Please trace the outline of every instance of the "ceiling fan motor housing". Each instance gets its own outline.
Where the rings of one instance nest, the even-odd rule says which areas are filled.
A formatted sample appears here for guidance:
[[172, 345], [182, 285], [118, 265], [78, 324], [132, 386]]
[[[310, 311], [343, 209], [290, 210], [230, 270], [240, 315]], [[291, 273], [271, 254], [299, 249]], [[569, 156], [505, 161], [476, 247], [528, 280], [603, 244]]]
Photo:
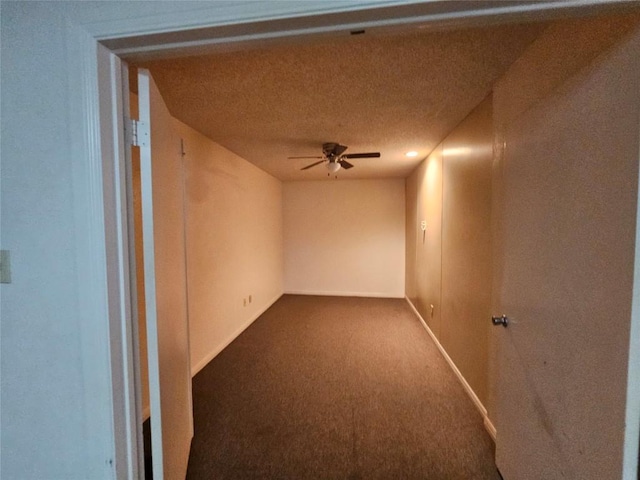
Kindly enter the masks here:
[[332, 142], [328, 142], [323, 144], [323, 153], [329, 160], [339, 157], [348, 147]]

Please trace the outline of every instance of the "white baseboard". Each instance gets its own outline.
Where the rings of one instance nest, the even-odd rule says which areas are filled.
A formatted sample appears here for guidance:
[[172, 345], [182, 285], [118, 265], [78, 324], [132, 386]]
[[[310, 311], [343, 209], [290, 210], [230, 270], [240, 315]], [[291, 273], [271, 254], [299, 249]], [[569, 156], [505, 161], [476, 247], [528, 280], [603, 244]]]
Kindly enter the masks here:
[[481, 414], [483, 418], [485, 428], [495, 442], [496, 436], [496, 430], [489, 418], [486, 409], [464, 377], [439, 341], [423, 318], [408, 297], [405, 297], [407, 302], [424, 327], [455, 374], [465, 390]]
[[258, 318], [280, 298], [283, 294], [278, 294], [261, 309], [245, 322], [235, 331], [194, 366], [192, 366], [191, 372], [192, 378], [224, 349], [231, 343]]
[[334, 291], [317, 291], [295, 290], [288, 290], [284, 292], [284, 294], [318, 296], [330, 296], [353, 297], [389, 298], [405, 298], [404, 294], [400, 295], [385, 292], [356, 292]]

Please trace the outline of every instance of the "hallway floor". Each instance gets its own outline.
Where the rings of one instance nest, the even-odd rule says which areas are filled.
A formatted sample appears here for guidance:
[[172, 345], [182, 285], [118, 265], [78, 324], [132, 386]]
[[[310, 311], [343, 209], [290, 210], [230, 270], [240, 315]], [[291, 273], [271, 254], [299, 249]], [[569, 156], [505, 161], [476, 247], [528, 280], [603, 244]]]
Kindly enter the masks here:
[[500, 480], [493, 459], [493, 443], [483, 427], [482, 418], [405, 300], [285, 295], [195, 377], [193, 383], [195, 434], [192, 445], [187, 478], [191, 480], [199, 479], [361, 479]]

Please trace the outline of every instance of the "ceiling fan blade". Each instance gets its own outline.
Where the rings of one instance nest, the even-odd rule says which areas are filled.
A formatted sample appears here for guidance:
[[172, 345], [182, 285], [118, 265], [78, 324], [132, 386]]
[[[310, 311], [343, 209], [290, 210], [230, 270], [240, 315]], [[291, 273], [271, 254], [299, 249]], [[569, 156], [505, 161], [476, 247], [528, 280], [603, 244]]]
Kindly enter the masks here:
[[[299, 170], [305, 170], [320, 164], [325, 162], [323, 161], [325, 160], [320, 160], [320, 161], [313, 163], [302, 168]], [[316, 156], [315, 158], [317, 158]]]
[[322, 159], [325, 157], [319, 156], [293, 156], [291, 157], [287, 157], [287, 159]]
[[346, 158], [350, 159], [355, 158], [379, 158], [381, 153], [377, 152], [371, 152], [369, 153], [360, 153], [344, 154], [343, 157]]
[[345, 169], [349, 169], [353, 167], [354, 165], [343, 159], [342, 159], [337, 162], [341, 165], [341, 167]]

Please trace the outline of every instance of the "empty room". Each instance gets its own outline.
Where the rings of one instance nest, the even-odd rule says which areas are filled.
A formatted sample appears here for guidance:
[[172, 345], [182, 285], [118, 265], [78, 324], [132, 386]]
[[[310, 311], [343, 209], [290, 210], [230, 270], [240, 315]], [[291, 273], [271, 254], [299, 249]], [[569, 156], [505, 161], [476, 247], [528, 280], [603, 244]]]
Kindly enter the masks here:
[[[502, 394], [537, 395], [538, 386], [493, 358], [507, 329], [518, 329], [520, 319], [503, 307], [523, 294], [504, 290], [496, 273], [513, 275], [512, 281], [527, 282], [532, 272], [522, 243], [506, 246], [495, 236], [503, 221], [517, 221], [512, 233], [535, 239], [534, 223], [539, 215], [548, 216], [544, 244], [548, 255], [566, 255], [564, 270], [584, 260], [574, 245], [551, 248], [551, 238], [562, 239], [573, 227], [554, 224], [575, 209], [575, 203], [553, 207], [525, 196], [539, 194], [542, 181], [550, 197], [578, 180], [586, 198], [603, 179], [599, 169], [582, 160], [587, 177], [573, 180], [570, 166], [540, 160], [541, 148], [525, 147], [523, 162], [538, 162], [537, 172], [505, 172], [511, 182], [532, 181], [529, 189], [504, 190], [496, 170], [505, 156], [496, 138], [507, 135], [525, 146], [527, 130], [512, 121], [537, 106], [532, 122], [555, 115], [577, 115], [552, 103], [565, 96], [572, 109], [591, 108], [601, 123], [603, 114], [566, 82], [587, 83], [591, 65], [638, 27], [635, 16], [604, 16], [592, 18], [436, 30], [395, 29], [245, 47], [200, 55], [141, 62], [130, 72], [131, 97], [150, 113], [150, 164], [156, 262], [165, 265], [155, 271], [158, 295], [158, 323], [168, 314], [173, 325], [180, 316], [160, 300], [180, 292], [194, 393], [179, 395], [158, 393], [183, 400], [182, 414], [169, 415], [162, 433], [186, 430], [183, 450], [162, 453], [186, 461], [190, 438], [188, 398], [193, 397], [193, 434], [187, 478], [499, 478], [493, 456], [498, 410], [504, 410], [504, 435], [522, 436], [523, 447], [514, 440], [498, 448], [498, 468], [520, 470], [509, 463], [538, 438], [519, 417], [530, 413], [501, 404]], [[557, 77], [543, 92], [523, 93], [522, 86], [560, 55], [583, 55], [587, 58], [549, 74]], [[590, 136], [597, 123], [586, 124], [557, 138], [545, 132], [545, 150], [562, 149], [565, 135]], [[564, 353], [543, 342], [534, 354], [546, 365], [560, 363]], [[533, 403], [530, 422], [550, 429], [563, 410], [541, 413]], [[554, 475], [566, 468], [558, 456], [534, 467], [538, 475]], [[598, 455], [574, 467], [594, 473], [612, 468]], [[514, 95], [535, 95], [525, 106], [512, 104]], [[507, 253], [514, 256], [512, 271], [499, 264]], [[578, 37], [580, 41], [557, 52], [557, 45]], [[571, 155], [580, 158], [594, 146], [585, 145]], [[606, 85], [598, 95], [610, 96], [614, 85]], [[146, 419], [151, 411], [147, 393], [143, 407]], [[594, 241], [577, 231], [575, 242]], [[494, 217], [508, 206], [511, 217]], [[559, 168], [553, 183], [544, 177]], [[558, 308], [568, 300], [552, 297]], [[494, 286], [504, 298], [491, 298]]]
[[[2, 265], [2, 478], [309, 479], [637, 479], [640, 430], [638, 278], [638, 169], [640, 154], [640, 11], [634, 2], [509, 2], [374, 2], [369, 6], [283, 2], [243, 3], [157, 4], [155, 13], [121, 13], [107, 2], [99, 4], [100, 15], [76, 4], [2, 2], [3, 57], [14, 67], [3, 71], [3, 183]], [[69, 234], [69, 279], [42, 292], [42, 305], [68, 294], [83, 321], [67, 332], [65, 322], [37, 329], [40, 306], [29, 307], [15, 323], [18, 305], [49, 263], [44, 254], [35, 268], [23, 252], [35, 247], [20, 203], [33, 206], [29, 184], [50, 193], [67, 181], [65, 198], [52, 197], [39, 223], [45, 229], [65, 205], [73, 212], [52, 243]], [[39, 95], [52, 94], [54, 85], [66, 84], [67, 122], [83, 135], [44, 134], [36, 141], [15, 143], [20, 131], [5, 120], [12, 112], [24, 128], [37, 102], [19, 102], [29, 61], [55, 68], [58, 76], [30, 79]], [[35, 168], [25, 155], [54, 138], [70, 141], [68, 180], [62, 167]], [[30, 60], [23, 50], [51, 51], [64, 43], [64, 54]], [[68, 368], [54, 367], [55, 344], [66, 348]], [[65, 32], [48, 45], [35, 27], [47, 19], [45, 31]], [[20, 372], [31, 372], [32, 388], [18, 380]], [[21, 370], [27, 346], [34, 345], [28, 365]], [[33, 415], [42, 432], [28, 434]], [[47, 128], [63, 128], [49, 113]], [[63, 418], [76, 418], [57, 436]]]

